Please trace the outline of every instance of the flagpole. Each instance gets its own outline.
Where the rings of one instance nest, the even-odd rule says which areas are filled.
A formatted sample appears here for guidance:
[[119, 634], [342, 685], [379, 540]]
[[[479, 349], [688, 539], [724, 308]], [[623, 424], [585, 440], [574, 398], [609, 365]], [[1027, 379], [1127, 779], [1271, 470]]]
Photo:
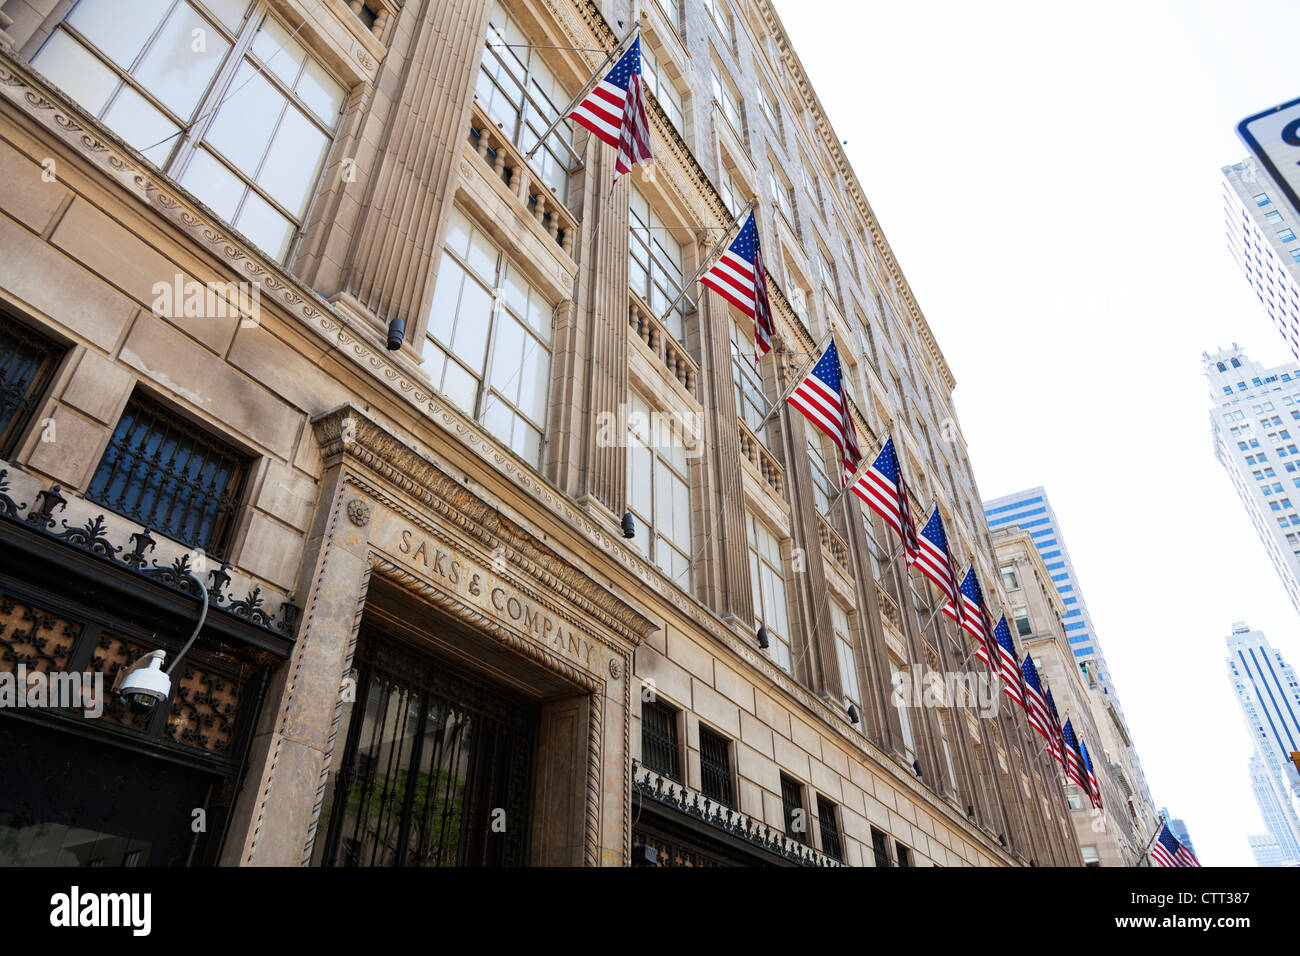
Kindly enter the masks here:
[[[868, 452], [863, 453], [862, 458], [857, 468], [840, 490], [830, 501], [826, 510], [823, 514], [828, 517], [840, 501], [870, 467], [869, 459], [883, 447], [884, 442], [877, 440]], [[892, 436], [892, 419], [889, 428], [885, 433], [885, 442]]]
[[757, 202], [757, 196], [749, 200], [746, 204], [736, 215], [721, 237], [702, 260], [700, 265], [692, 276], [683, 285], [681, 290], [668, 306], [663, 315], [659, 319], [660, 324], [665, 324], [668, 315], [687, 295], [693, 288], [695, 283], [712, 265], [715, 258], [724, 245], [733, 235], [732, 231], [742, 220], [745, 214], [754, 208]]
[[537, 150], [544, 144], [547, 137], [558, 127], [601, 80], [603, 71], [622, 50], [624, 46], [640, 29], [640, 20], [638, 17], [628, 34], [611, 50], [606, 52], [604, 60], [598, 65], [590, 78], [580, 91], [546, 128], [532, 148], [522, 157], [527, 163]]
[[1165, 825], [1165, 820], [1162, 814], [1157, 817], [1157, 826], [1152, 836], [1146, 843], [1144, 851], [1138, 864], [1140, 867], [1144, 862], [1149, 866], [1149, 857], [1151, 849]]
[[790, 383], [769, 409], [760, 422], [752, 430], [757, 434], [780, 409], [788, 398], [795, 391], [805, 378], [807, 373], [817, 362], [823, 349], [832, 336], [832, 331], [828, 330], [824, 337], [814, 348], [810, 361], [800, 368], [799, 372], [793, 376]]

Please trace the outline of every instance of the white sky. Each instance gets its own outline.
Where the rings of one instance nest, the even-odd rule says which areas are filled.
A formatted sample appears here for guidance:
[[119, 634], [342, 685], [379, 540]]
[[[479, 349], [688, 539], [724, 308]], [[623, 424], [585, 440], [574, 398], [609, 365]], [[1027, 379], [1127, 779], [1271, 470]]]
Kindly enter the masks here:
[[1225, 244], [1219, 169], [1248, 155], [1234, 128], [1242, 118], [1300, 95], [1300, 76], [1280, 39], [1300, 36], [1300, 5], [1282, 0], [1150, 0], [1096, 3], [774, 0], [780, 15], [957, 380], [956, 402], [982, 496], [988, 498], [1043, 484], [1053, 502], [1155, 800], [1183, 818], [1205, 865], [1253, 865], [1245, 834], [1264, 830], [1247, 780], [1250, 741], [1227, 680], [1225, 638], [1236, 619], [1261, 629], [1291, 663], [1300, 665], [1300, 623], [1211, 445], [1201, 353], [1237, 341], [1253, 359], [1277, 365], [1290, 357]]

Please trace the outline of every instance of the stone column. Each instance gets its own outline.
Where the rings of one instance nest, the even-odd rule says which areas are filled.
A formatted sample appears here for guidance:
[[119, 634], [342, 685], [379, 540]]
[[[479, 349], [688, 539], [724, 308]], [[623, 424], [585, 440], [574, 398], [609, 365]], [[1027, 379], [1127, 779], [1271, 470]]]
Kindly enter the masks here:
[[[748, 562], [748, 548], [737, 405], [731, 361], [729, 304], [717, 293], [702, 286], [698, 311], [700, 375], [698, 391], [703, 410], [705, 433], [704, 504], [699, 517], [712, 523], [705, 531], [710, 537], [710, 546], [702, 552], [706, 586], [699, 596], [726, 620], [753, 628], [753, 597]], [[708, 250], [702, 245], [698, 251], [702, 257]]]
[[[637, 171], [621, 176], [611, 192], [616, 152], [588, 134], [584, 151], [585, 165], [573, 182], [574, 212], [581, 222], [579, 243], [574, 253], [579, 265], [573, 309], [566, 310], [557, 329], [552, 437], [547, 457], [548, 474], [583, 506], [605, 511], [616, 520], [626, 511], [626, 418], [618, 414], [628, 403], [628, 335], [629, 177], [639, 175]], [[598, 428], [600, 416], [619, 423], [613, 430]]]
[[469, 116], [486, 27], [489, 0], [409, 0], [398, 17], [372, 101], [362, 107], [366, 117], [352, 129], [352, 142], [342, 145], [357, 157], [357, 180], [321, 238], [304, 257], [304, 278], [329, 299], [345, 293], [354, 307], [373, 316], [381, 327], [398, 315], [406, 319], [408, 332], [420, 327], [432, 295], [435, 267], [450, 210], [457, 162], [468, 133]]
[[308, 842], [323, 794], [317, 791], [333, 740], [342, 678], [352, 654], [356, 623], [364, 601], [364, 588], [368, 575], [368, 545], [365, 531], [344, 518], [343, 498], [346, 492], [342, 463], [334, 462], [321, 481], [321, 502], [304, 557], [297, 594], [308, 594], [291, 660], [277, 672], [266, 696], [260, 721], [251, 745], [243, 787], [235, 803], [220, 864], [296, 866], [308, 863]]

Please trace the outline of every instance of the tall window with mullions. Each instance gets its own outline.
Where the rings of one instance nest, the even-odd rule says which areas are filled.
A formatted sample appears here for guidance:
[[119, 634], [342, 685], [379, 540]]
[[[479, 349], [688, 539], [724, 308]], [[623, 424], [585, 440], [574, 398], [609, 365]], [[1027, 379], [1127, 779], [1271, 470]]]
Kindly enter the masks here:
[[[537, 145], [539, 138], [571, 98], [547, 63], [545, 58], [553, 52], [541, 49], [545, 41], [536, 44], [516, 20], [507, 13], [500, 2], [493, 2], [483, 53], [475, 90], [478, 102], [509, 139], [522, 151], [527, 152]], [[563, 201], [567, 201], [568, 177], [580, 158], [573, 148], [573, 124], [566, 118], [547, 137], [530, 161], [548, 187]]]
[[634, 544], [679, 586], [688, 591], [693, 590], [693, 564], [691, 530], [691, 506], [689, 462], [685, 443], [666, 425], [667, 421], [639, 395], [631, 391], [628, 439], [628, 508], [637, 521]]
[[550, 380], [553, 309], [522, 273], [463, 212], [453, 209], [430, 313], [423, 366], [435, 388], [530, 464], [540, 465]]
[[329, 151], [346, 92], [291, 28], [287, 28], [272, 15], [266, 0], [79, 0], [33, 58], [34, 67], [271, 257], [284, 262], [304, 220]]
[[648, 304], [655, 315], [663, 318], [668, 331], [681, 343], [685, 340], [685, 305], [680, 302], [670, 313], [667, 308], [683, 288], [683, 247], [677, 240], [679, 231], [664, 221], [641, 192], [633, 187], [630, 193], [629, 206], [630, 219], [629, 282], [631, 288]]
[[220, 559], [226, 558], [247, 470], [247, 456], [143, 395], [135, 394], [128, 403], [87, 490], [86, 497], [151, 529]]
[[59, 362], [66, 349], [0, 311], [0, 458], [8, 459], [36, 410]]
[[752, 326], [743, 328], [733, 315], [730, 323], [731, 333], [730, 347], [732, 360], [733, 380], [739, 417], [755, 434], [758, 439], [766, 445], [768, 441], [766, 428], [759, 430], [759, 424], [767, 413], [770, 405], [759, 365], [754, 358], [754, 332]]

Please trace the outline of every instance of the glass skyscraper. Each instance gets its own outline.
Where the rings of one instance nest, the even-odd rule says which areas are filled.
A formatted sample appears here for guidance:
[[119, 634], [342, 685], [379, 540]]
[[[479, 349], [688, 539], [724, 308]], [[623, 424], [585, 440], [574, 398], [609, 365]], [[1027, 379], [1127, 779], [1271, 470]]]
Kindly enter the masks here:
[[1240, 622], [1233, 625], [1232, 633], [1227, 639], [1229, 677], [1256, 751], [1250, 761], [1252, 788], [1272, 844], [1260, 837], [1250, 840], [1258, 865], [1282, 865], [1300, 861], [1300, 819], [1297, 815], [1297, 806], [1300, 802], [1300, 777], [1290, 759], [1291, 754], [1300, 750], [1300, 680], [1295, 671], [1268, 642], [1263, 634]]

